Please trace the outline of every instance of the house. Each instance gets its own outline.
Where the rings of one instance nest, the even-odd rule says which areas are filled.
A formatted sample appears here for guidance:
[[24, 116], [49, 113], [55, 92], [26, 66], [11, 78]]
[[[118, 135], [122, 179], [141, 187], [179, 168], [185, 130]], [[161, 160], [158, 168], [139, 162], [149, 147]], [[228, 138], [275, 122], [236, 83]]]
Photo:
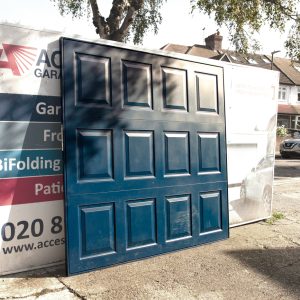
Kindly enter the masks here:
[[205, 38], [205, 45], [194, 44], [193, 46], [189, 46], [174, 44], [168, 44], [162, 47], [161, 49], [174, 52], [198, 56], [213, 59], [239, 64], [276, 70], [280, 72], [280, 82], [278, 96], [278, 112], [277, 125], [282, 126], [283, 125], [291, 131], [300, 131], [300, 62], [293, 62], [289, 59], [276, 57], [270, 55], [258, 54], [242, 54], [234, 51], [222, 49], [222, 43], [223, 37], [217, 32]]

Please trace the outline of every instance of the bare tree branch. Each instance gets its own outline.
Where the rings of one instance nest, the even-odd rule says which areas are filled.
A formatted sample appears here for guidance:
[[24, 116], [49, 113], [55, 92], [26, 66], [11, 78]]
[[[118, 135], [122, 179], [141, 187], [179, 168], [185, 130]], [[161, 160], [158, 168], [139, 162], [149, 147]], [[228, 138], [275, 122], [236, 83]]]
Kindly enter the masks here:
[[126, 36], [129, 30], [130, 25], [133, 23], [134, 18], [137, 13], [137, 10], [135, 8], [131, 7], [130, 7], [127, 12], [126, 16], [123, 21], [122, 25], [121, 25], [119, 30], [122, 35], [125, 36]]
[[296, 11], [291, 9], [291, 8], [282, 4], [281, 1], [271, 0], [263, 0], [267, 3], [270, 3], [271, 5], [278, 6], [283, 14], [289, 18], [295, 21], [297, 21], [298, 15]]
[[119, 28], [124, 15], [128, 4], [129, 3], [125, 0], [114, 0], [112, 4], [112, 6], [109, 17], [107, 19], [107, 23], [110, 29], [110, 35], [113, 35]]
[[93, 23], [96, 28], [96, 33], [102, 38], [107, 39], [109, 34], [108, 29], [108, 25], [104, 18], [100, 13], [99, 8], [97, 2], [97, 0], [89, 0], [93, 15]]
[[136, 15], [138, 11], [142, 6], [143, 4], [143, 0], [138, 0], [136, 1], [128, 7], [127, 13], [119, 29], [113, 34], [112, 35], [112, 39], [120, 41], [124, 40], [124, 37], [126, 37], [130, 28], [130, 27], [133, 22]]

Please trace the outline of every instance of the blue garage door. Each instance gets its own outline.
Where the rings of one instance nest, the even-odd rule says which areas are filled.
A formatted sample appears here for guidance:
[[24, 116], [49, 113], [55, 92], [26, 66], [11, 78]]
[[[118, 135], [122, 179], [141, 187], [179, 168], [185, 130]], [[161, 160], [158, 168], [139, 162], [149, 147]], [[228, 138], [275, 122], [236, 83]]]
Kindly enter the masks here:
[[221, 67], [195, 61], [189, 57], [185, 59], [160, 52], [154, 53], [130, 49], [114, 44], [98, 44], [62, 38], [63, 74], [62, 84], [64, 127], [67, 262], [69, 275], [114, 264], [227, 238], [228, 228], [227, 177], [224, 104], [223, 71]]

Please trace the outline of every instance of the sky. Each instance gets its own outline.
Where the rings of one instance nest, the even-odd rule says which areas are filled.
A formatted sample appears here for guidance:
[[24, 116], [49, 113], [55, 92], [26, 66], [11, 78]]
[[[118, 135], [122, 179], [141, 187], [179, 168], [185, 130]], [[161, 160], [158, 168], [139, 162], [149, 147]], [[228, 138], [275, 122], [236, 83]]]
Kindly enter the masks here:
[[[233, 49], [228, 40], [228, 33], [226, 28], [218, 28], [212, 19], [195, 11], [191, 16], [190, 0], [169, 0], [164, 5], [161, 12], [163, 20], [159, 28], [159, 33], [156, 35], [149, 33], [144, 37], [143, 48], [158, 49], [168, 43], [173, 43], [187, 45], [204, 44], [204, 38], [209, 35], [214, 33], [219, 29], [223, 39], [223, 49]], [[90, 39], [98, 39], [90, 20], [85, 17], [79, 20], [72, 20], [71, 16], [62, 17], [58, 10], [50, 0], [0, 0], [0, 22], [16, 23], [20, 25], [31, 27], [38, 29], [44, 29], [58, 31], [62, 31], [68, 34], [78, 34]], [[283, 45], [286, 35], [273, 31], [265, 26], [257, 36], [262, 46], [261, 53], [268, 54], [275, 50], [280, 50], [281, 52], [275, 55], [285, 57], [285, 51]], [[101, 0], [101, 13], [106, 17], [108, 16], [112, 0]]]

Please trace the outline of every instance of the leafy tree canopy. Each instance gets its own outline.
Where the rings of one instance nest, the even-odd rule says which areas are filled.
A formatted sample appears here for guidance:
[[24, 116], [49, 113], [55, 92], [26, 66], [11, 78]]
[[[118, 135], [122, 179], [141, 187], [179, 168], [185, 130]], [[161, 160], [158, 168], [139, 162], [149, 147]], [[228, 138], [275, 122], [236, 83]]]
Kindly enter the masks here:
[[[239, 0], [190, 0], [192, 11], [197, 10], [212, 17], [219, 27], [224, 25], [228, 28], [230, 35], [230, 40], [237, 50], [243, 52], [247, 52], [251, 46], [254, 50], [259, 50], [259, 44], [252, 36], [258, 32], [263, 25], [267, 25], [271, 28], [282, 32], [289, 30], [289, 38], [284, 42], [289, 56], [293, 59], [300, 60], [300, 7], [299, 0], [247, 0], [243, 1]], [[113, 0], [109, 16], [106, 19], [101, 13], [101, 4], [104, 0], [50, 0], [57, 4], [61, 15], [70, 14], [75, 18], [92, 13], [92, 18], [96, 31], [101, 38], [119, 41], [125, 41], [131, 38], [136, 45], [141, 43], [146, 32], [152, 29], [156, 34], [162, 19], [160, 11], [162, 5], [165, 0]]]
[[125, 41], [132, 37], [134, 43], [138, 44], [142, 43], [144, 35], [147, 31], [152, 30], [156, 33], [158, 32], [158, 27], [162, 20], [160, 12], [161, 7], [164, 0], [113, 0], [109, 16], [106, 19], [101, 12], [101, 4], [104, 0], [50, 0], [57, 4], [61, 15], [70, 14], [77, 19], [85, 15], [89, 15], [92, 11], [92, 20], [96, 30], [96, 32], [101, 38], [119, 41]]
[[193, 10], [198, 9], [202, 12], [214, 18], [218, 26], [224, 25], [228, 28], [230, 35], [230, 39], [232, 43], [238, 51], [247, 52], [250, 46], [255, 50], [259, 50], [259, 44], [252, 36], [259, 31], [262, 25], [267, 25], [272, 29], [278, 30], [282, 32], [289, 30], [288, 40], [284, 42], [288, 55], [293, 59], [300, 60], [300, 16], [299, 12], [300, 8], [299, 0], [247, 0], [243, 1], [237, 0], [191, 0]]

